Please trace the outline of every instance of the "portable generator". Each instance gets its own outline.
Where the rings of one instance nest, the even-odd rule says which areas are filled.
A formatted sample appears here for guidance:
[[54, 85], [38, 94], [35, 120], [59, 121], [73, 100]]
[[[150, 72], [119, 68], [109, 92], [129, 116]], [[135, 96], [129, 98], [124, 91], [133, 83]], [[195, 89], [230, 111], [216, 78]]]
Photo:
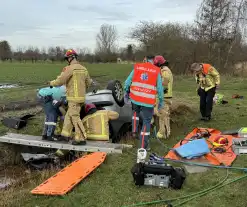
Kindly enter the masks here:
[[159, 160], [155, 159], [154, 157], [150, 157], [149, 161], [145, 163], [144, 159], [137, 159], [137, 163], [132, 167], [131, 172], [134, 179], [134, 181], [135, 185], [142, 186], [142, 185], [153, 186], [168, 188], [177, 189], [181, 189], [182, 186], [186, 177], [185, 171], [183, 168], [175, 167], [175, 168], [168, 164], [163, 163]]

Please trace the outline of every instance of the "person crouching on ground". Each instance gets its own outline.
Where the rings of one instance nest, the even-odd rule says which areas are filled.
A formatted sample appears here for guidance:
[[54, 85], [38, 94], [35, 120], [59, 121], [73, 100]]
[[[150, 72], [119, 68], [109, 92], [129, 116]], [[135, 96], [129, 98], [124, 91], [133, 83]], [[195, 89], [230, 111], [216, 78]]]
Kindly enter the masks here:
[[134, 69], [130, 74], [125, 82], [125, 86], [124, 89], [127, 95], [130, 99], [132, 104], [132, 134], [136, 139], [138, 136], [138, 129], [140, 113], [142, 112], [143, 116], [143, 125], [141, 130], [140, 137], [141, 148], [146, 148], [144, 149], [149, 150], [148, 146], [149, 142], [151, 122], [153, 115], [154, 111], [154, 107], [156, 103], [156, 94], [158, 93], [159, 102], [158, 109], [159, 111], [163, 107], [164, 103], [164, 99], [162, 81], [160, 72], [160, 68], [154, 65], [153, 62], [154, 56], [150, 56], [152, 57], [147, 57], [147, 62], [143, 63], [138, 63], [134, 64]]
[[167, 138], [169, 137], [171, 132], [170, 125], [170, 109], [172, 102], [172, 95], [173, 79], [173, 75], [171, 71], [168, 67], [168, 63], [164, 58], [163, 56], [156, 56], [153, 63], [161, 68], [161, 73], [162, 81], [164, 89], [164, 99], [165, 103], [164, 107], [160, 110], [160, 113], [159, 114], [157, 108], [159, 107], [156, 105], [154, 114], [157, 115], [159, 122], [159, 130], [157, 133], [157, 137], [161, 139], [162, 138]]
[[67, 60], [68, 64], [57, 79], [49, 82], [50, 86], [54, 87], [55, 86], [59, 86], [65, 84], [66, 86], [66, 98], [68, 102], [68, 108], [67, 112], [65, 116], [63, 128], [61, 134], [62, 135], [60, 141], [64, 140], [68, 141], [72, 136], [72, 131], [74, 126], [75, 130], [75, 134], [74, 139], [72, 142], [73, 145], [86, 145], [86, 140], [87, 136], [80, 117], [80, 112], [85, 102], [85, 98], [86, 90], [93, 82], [89, 75], [88, 70], [77, 61], [78, 55], [72, 48], [66, 52], [65, 56], [65, 60]]
[[199, 86], [197, 90], [197, 92], [200, 97], [200, 104], [201, 120], [207, 121], [211, 120], [211, 115], [213, 107], [213, 99], [218, 88], [220, 83], [220, 75], [219, 73], [212, 65], [203, 63], [193, 63], [191, 66], [191, 70], [195, 75], [196, 80]]
[[42, 88], [38, 91], [37, 96], [43, 107], [45, 114], [45, 119], [44, 126], [42, 134], [42, 138], [43, 140], [54, 141], [54, 134], [56, 127], [58, 119], [59, 116], [61, 121], [63, 116], [63, 115], [59, 109], [63, 101], [65, 101], [65, 88], [66, 87], [62, 86], [60, 87], [56, 87], [52, 88], [48, 87]]
[[93, 104], [86, 104], [85, 107], [85, 116], [82, 120], [82, 122], [86, 131], [87, 135], [87, 139], [91, 140], [95, 140], [108, 141], [110, 136], [109, 129], [109, 121], [118, 119], [119, 115], [117, 112], [108, 110], [97, 110], [96, 106]]

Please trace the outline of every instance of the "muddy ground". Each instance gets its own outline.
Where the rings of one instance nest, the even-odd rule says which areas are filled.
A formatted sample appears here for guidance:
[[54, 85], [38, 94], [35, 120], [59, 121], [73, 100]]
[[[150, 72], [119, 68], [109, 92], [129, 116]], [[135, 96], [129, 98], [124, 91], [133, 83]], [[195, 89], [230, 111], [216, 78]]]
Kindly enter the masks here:
[[27, 100], [29, 101], [18, 101], [6, 103], [0, 103], [0, 112], [5, 112], [9, 111], [22, 110], [29, 109], [34, 107], [39, 106], [39, 105], [38, 101], [31, 101]]

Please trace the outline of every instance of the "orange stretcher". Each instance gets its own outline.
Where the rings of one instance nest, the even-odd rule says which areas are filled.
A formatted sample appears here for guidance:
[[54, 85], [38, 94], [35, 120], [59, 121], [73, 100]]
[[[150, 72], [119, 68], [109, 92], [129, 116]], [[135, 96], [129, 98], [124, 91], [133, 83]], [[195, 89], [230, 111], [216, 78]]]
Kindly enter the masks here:
[[[235, 137], [231, 135], [221, 135], [221, 131], [215, 129], [207, 128], [195, 128], [194, 130], [185, 137], [185, 139], [189, 139], [194, 136], [195, 136], [198, 131], [206, 131], [210, 132], [211, 135], [207, 140], [209, 148], [212, 149], [213, 147], [212, 143], [213, 143], [216, 137], [220, 136], [224, 137], [228, 139], [228, 144], [229, 145], [225, 146], [226, 152], [222, 153], [217, 153], [212, 150], [210, 151], [212, 152], [207, 154], [202, 157], [190, 160], [188, 161], [195, 162], [201, 162], [209, 164], [231, 166], [232, 162], [233, 163], [237, 156], [233, 151], [231, 145], [232, 147], [232, 139], [237, 137]], [[173, 151], [171, 149], [165, 157], [166, 158], [176, 160], [187, 160], [182, 158]], [[173, 148], [177, 148], [181, 146], [179, 141]], [[184, 140], [183, 143], [184, 144], [188, 142], [187, 140]]]
[[76, 160], [72, 163], [50, 178], [31, 191], [32, 194], [53, 195], [63, 195], [67, 193], [69, 191], [82, 180], [101, 164], [103, 163], [106, 157], [106, 153], [102, 152], [96, 152], [82, 157]]

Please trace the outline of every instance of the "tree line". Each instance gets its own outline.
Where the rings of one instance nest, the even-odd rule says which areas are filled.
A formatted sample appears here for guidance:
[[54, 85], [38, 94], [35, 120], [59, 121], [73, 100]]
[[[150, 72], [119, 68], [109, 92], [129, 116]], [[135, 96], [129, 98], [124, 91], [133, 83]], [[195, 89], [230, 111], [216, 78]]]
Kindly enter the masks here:
[[[247, 16], [247, 0], [203, 0], [196, 13], [194, 22], [185, 24], [171, 22], [167, 23], [148, 21], [142, 21], [133, 27], [129, 33], [128, 37], [139, 42], [136, 45], [130, 44], [122, 48], [117, 48], [118, 34], [117, 29], [114, 25], [102, 24], [96, 38], [96, 49], [92, 53], [89, 48], [75, 48], [79, 54], [79, 60], [91, 63], [108, 62], [116, 62], [118, 57], [124, 61], [142, 61], [145, 55], [154, 54], [159, 54], [164, 56], [170, 63], [172, 68], [175, 73], [186, 73], [191, 62], [204, 62], [211, 63], [222, 72], [227, 72], [231, 71], [235, 65], [247, 61], [246, 26]], [[19, 48], [15, 51], [12, 51], [10, 45], [7, 41], [0, 41], [0, 56], [1, 60], [16, 60], [21, 62], [29, 60], [33, 62], [40, 61], [62, 61], [66, 48], [60, 46], [40, 49], [32, 47], [24, 48]]]

